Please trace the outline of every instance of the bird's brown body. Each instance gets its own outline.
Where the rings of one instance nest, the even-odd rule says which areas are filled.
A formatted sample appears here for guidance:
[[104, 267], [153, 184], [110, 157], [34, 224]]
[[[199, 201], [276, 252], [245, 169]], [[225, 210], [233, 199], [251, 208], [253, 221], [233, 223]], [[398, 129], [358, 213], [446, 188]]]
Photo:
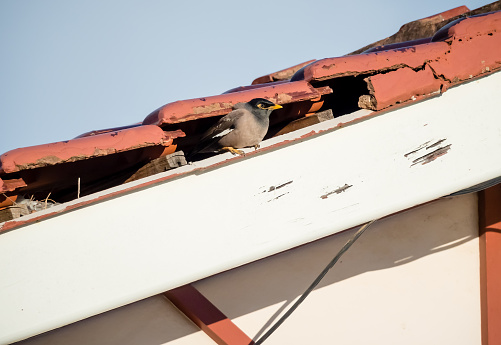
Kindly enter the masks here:
[[225, 125], [231, 123], [234, 128], [227, 134], [222, 136], [218, 143], [222, 147], [230, 147], [238, 148], [251, 147], [259, 144], [267, 133], [269, 122], [269, 118], [259, 119], [253, 116], [245, 116], [247, 112], [245, 109], [237, 109], [227, 116], [222, 123]]
[[275, 109], [283, 108], [265, 99], [254, 99], [247, 103], [239, 103], [235, 105], [234, 110], [222, 118], [204, 134], [201, 138], [197, 148], [193, 153], [216, 152], [223, 150], [229, 151], [235, 154], [239, 154], [243, 155], [243, 152], [236, 149], [248, 147], [258, 147], [268, 131], [269, 123], [269, 115]]

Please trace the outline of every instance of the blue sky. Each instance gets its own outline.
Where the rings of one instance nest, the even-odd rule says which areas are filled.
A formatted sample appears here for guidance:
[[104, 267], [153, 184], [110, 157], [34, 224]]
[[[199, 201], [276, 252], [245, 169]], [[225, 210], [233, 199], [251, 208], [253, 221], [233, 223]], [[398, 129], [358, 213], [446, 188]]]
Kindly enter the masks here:
[[300, 1], [296, 0], [264, 1], [226, 1], [94, 0], [78, 1], [56, 0], [0, 0], [0, 121], [1, 127], [0, 154], [12, 149], [70, 139], [86, 131], [121, 126], [140, 122], [153, 110], [172, 101], [219, 94], [233, 87], [250, 84], [254, 78], [312, 59], [340, 56], [395, 33], [402, 24], [462, 5], [474, 9], [493, 1], [430, 0], [414, 1], [381, 0], [377, 1]]

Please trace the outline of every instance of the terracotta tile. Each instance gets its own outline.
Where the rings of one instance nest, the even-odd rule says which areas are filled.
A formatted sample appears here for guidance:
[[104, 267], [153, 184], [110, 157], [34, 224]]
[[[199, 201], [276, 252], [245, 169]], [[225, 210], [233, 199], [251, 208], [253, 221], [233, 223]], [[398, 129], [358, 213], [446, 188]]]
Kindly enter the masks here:
[[210, 117], [228, 114], [236, 103], [243, 102], [247, 102], [255, 98], [266, 98], [280, 105], [317, 98], [328, 91], [324, 89], [320, 90], [315, 89], [308, 83], [303, 81], [288, 83], [281, 83], [243, 91], [201, 98], [179, 101], [167, 104], [148, 115], [143, 122], [143, 125], [155, 125], [160, 126], [166, 124], [172, 124]]
[[40, 145], [12, 150], [5, 153], [0, 156], [1, 168], [0, 173], [10, 173], [47, 166], [77, 161], [121, 152], [143, 147], [160, 145], [161, 146], [168, 146], [172, 144], [174, 138], [180, 137], [185, 135], [181, 131], [173, 132], [166, 132], [155, 126], [142, 126], [135, 128], [128, 129], [87, 137], [74, 139], [66, 141]]

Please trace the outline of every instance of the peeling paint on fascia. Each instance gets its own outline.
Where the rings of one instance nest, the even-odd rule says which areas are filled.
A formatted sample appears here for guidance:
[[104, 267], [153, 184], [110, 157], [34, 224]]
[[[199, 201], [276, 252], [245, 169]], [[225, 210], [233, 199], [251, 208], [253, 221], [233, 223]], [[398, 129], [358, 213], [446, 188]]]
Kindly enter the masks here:
[[280, 198], [281, 197], [286, 195], [290, 193], [288, 192], [281, 194], [277, 196], [272, 199], [271, 199], [266, 202], [271, 202]]
[[292, 183], [293, 183], [292, 179], [291, 181], [286, 182], [278, 186], [273, 186], [269, 187], [268, 191], [266, 192], [270, 192], [284, 187]]
[[404, 157], [407, 157], [417, 152], [422, 149], [427, 147], [427, 145], [431, 142], [429, 141], [428, 141], [423, 144], [422, 144], [415, 149], [405, 154], [404, 153]]
[[322, 199], [327, 199], [330, 195], [335, 194], [339, 194], [346, 191], [348, 189], [352, 187], [353, 185], [344, 184], [344, 185], [336, 189], [321, 196], [319, 197]]
[[426, 151], [427, 150], [431, 148], [435, 147], [439, 145], [445, 141], [447, 140], [445, 139], [441, 139], [436, 142], [426, 147]]
[[432, 152], [418, 158], [413, 161], [411, 166], [413, 166], [417, 164], [421, 164], [424, 165], [429, 163], [433, 161], [439, 157], [445, 155], [451, 148], [452, 143], [448, 145], [443, 147], [441, 147], [437, 149]]
[[[404, 157], [411, 159], [413, 159], [409, 156], [415, 155], [418, 152], [423, 149], [428, 150], [437, 146], [438, 146], [447, 140], [445, 137], [444, 139], [434, 140], [430, 140], [420, 145], [415, 149], [405, 154], [404, 153]], [[414, 161], [413, 162], [421, 158], [422, 158], [421, 156], [420, 158], [414, 159]]]

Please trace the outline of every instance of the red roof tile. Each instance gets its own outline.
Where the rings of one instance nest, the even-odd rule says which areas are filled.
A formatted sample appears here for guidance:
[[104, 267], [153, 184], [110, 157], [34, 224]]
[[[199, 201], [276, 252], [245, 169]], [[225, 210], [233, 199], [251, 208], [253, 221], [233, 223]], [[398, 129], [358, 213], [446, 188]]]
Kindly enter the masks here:
[[25, 181], [19, 178], [17, 179], [12, 179], [6, 180], [4, 181], [0, 179], [0, 192], [4, 193], [6, 192], [10, 192], [23, 187], [26, 187], [27, 185]]
[[355, 76], [363, 74], [372, 74], [394, 70], [398, 68], [405, 67], [416, 69], [422, 68], [427, 61], [443, 55], [448, 51], [449, 45], [443, 41], [431, 44], [426, 44], [387, 51], [356, 55], [331, 58], [319, 60], [307, 66], [293, 77], [292, 80], [303, 79], [310, 82], [319, 81], [345, 76]]
[[10, 173], [52, 165], [77, 161], [116, 153], [131, 150], [138, 148], [158, 145], [163, 146], [167, 146], [172, 145], [173, 139], [185, 135], [181, 131], [171, 132], [166, 132], [155, 126], [142, 126], [135, 128], [127, 129], [103, 134], [60, 142], [29, 147], [12, 150], [5, 153], [0, 156], [0, 173]]
[[440, 80], [436, 79], [429, 65], [424, 68], [416, 71], [410, 68], [402, 68], [383, 74], [376, 74], [365, 79], [368, 85], [370, 91], [370, 95], [360, 99], [359, 105], [364, 108], [377, 110], [387, 108], [388, 106], [403, 102], [415, 97], [419, 97], [423, 95], [428, 95], [440, 92], [442, 84]]
[[445, 90], [453, 85], [501, 68], [501, 11], [469, 18], [458, 20], [446, 26], [437, 32], [430, 43], [377, 52], [319, 60], [305, 67], [294, 76], [292, 80], [307, 80], [315, 86], [315, 82], [324, 81], [347, 76], [366, 76], [365, 80], [368, 84], [370, 99], [365, 95], [359, 105], [375, 110], [379, 110], [400, 102], [410, 100], [416, 97]]
[[147, 116], [143, 122], [143, 124], [155, 125], [160, 126], [164, 124], [172, 124], [209, 117], [228, 114], [236, 103], [243, 102], [247, 102], [255, 98], [265, 98], [282, 105], [284, 104], [318, 98], [322, 95], [332, 91], [326, 88], [316, 89], [304, 80], [292, 83], [276, 83], [272, 85], [226, 94], [202, 98], [198, 98], [170, 103], [156, 110]]

